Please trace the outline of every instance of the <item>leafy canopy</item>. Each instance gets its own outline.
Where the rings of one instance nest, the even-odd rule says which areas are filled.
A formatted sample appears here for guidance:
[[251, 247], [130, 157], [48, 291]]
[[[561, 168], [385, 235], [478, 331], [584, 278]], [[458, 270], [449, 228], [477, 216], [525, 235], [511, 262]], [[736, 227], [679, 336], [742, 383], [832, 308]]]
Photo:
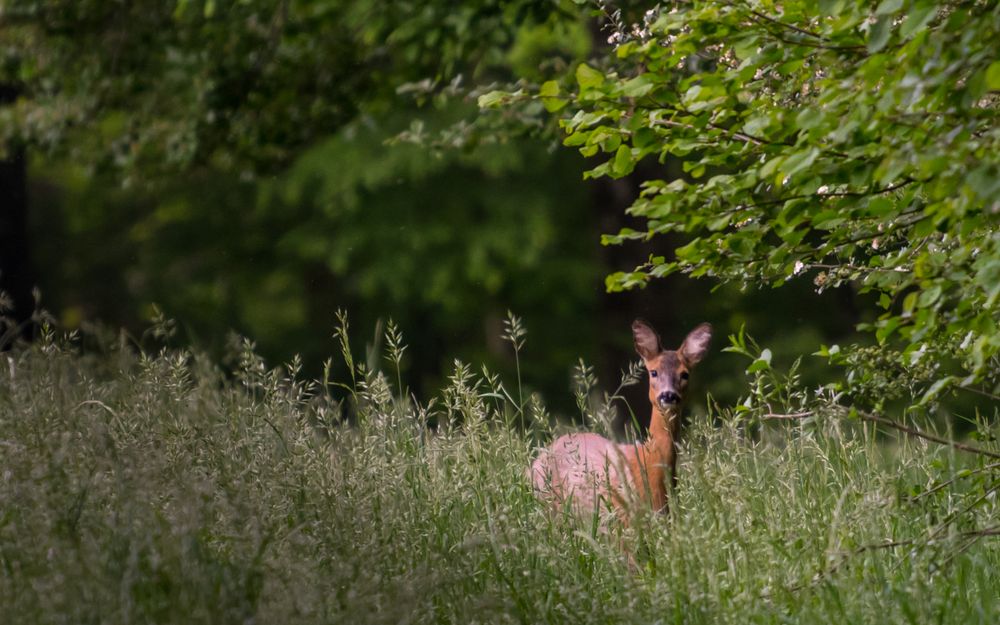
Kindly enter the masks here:
[[380, 116], [398, 105], [397, 91], [413, 90], [418, 83], [431, 86], [470, 75], [482, 78], [503, 62], [521, 24], [545, 21], [558, 8], [535, 0], [469, 2], [459, 6], [444, 0], [405, 3], [376, 0], [316, 0], [311, 2], [247, 0], [180, 0], [121, 3], [92, 0], [8, 0], [0, 8], [5, 26], [0, 30], [0, 84], [17, 87], [17, 103], [0, 107], [0, 157], [15, 144], [143, 179], [168, 176], [202, 166], [251, 176], [283, 170], [306, 148], [362, 115]]
[[[960, 386], [996, 394], [998, 382], [1000, 267], [1000, 131], [997, 108], [1000, 97], [1000, 66], [996, 43], [1000, 34], [1000, 6], [992, 2], [935, 2], [927, 0], [885, 0], [878, 5], [846, 0], [738, 1], [696, 0], [666, 5], [646, 13], [642, 24], [626, 28], [615, 13], [612, 55], [541, 85], [533, 93], [513, 98], [488, 93], [480, 104], [538, 99], [560, 116], [566, 144], [587, 155], [608, 154], [588, 175], [620, 177], [630, 174], [641, 160], [683, 158], [684, 176], [651, 178], [629, 212], [645, 220], [645, 231], [625, 230], [603, 237], [606, 244], [647, 239], [668, 232], [686, 233], [690, 242], [675, 250], [675, 258], [651, 257], [645, 265], [607, 277], [609, 290], [641, 287], [653, 278], [677, 272], [751, 284], [779, 285], [809, 275], [820, 290], [848, 283], [876, 295], [882, 314], [867, 327], [895, 363], [907, 367], [930, 363], [917, 386], [925, 402], [949, 387]], [[824, 348], [835, 362], [850, 364], [863, 379], [867, 363]]]

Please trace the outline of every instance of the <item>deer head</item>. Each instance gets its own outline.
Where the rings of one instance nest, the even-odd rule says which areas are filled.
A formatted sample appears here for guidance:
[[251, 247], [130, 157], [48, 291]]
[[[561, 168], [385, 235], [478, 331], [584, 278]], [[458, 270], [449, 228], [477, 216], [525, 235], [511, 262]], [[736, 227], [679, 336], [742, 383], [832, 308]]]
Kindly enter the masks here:
[[712, 333], [711, 325], [703, 322], [690, 332], [677, 350], [663, 350], [659, 335], [643, 320], [636, 320], [632, 325], [633, 336], [636, 350], [642, 359], [649, 374], [649, 398], [652, 405], [661, 411], [676, 410], [683, 400], [689, 377], [689, 370], [701, 360], [707, 352]]

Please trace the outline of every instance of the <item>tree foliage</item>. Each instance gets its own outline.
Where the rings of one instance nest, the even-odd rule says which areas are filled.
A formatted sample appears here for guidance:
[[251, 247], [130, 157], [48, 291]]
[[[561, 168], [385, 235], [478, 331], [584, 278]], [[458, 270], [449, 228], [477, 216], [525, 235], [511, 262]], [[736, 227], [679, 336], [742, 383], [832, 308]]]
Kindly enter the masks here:
[[[507, 352], [488, 342], [509, 307], [527, 314], [549, 361], [541, 364], [550, 387], [565, 388], [568, 367], [579, 357], [594, 354], [591, 324], [599, 279], [591, 215], [578, 215], [587, 198], [576, 181], [583, 166], [576, 155], [548, 153], [543, 146], [493, 137], [493, 127], [456, 122], [477, 116], [474, 101], [463, 101], [481, 85], [568, 64], [589, 51], [590, 38], [571, 2], [477, 0], [459, 5], [441, 0], [410, 3], [350, 0], [291, 1], [43, 2], [12, 0], [0, 4], [0, 84], [17, 84], [18, 100], [0, 105], [0, 147], [26, 146], [39, 192], [33, 195], [31, 239], [45, 304], [69, 328], [98, 319], [137, 330], [154, 302], [181, 322], [191, 339], [218, 350], [229, 328], [253, 336], [272, 359], [302, 354], [315, 371], [329, 352], [329, 325], [336, 308], [350, 309], [358, 324], [370, 328], [390, 316], [404, 328], [422, 328], [410, 353], [413, 385], [433, 384], [455, 357], [504, 361]], [[556, 305], [546, 284], [561, 288]]]
[[645, 286], [651, 279], [674, 273], [776, 287], [793, 280], [812, 279], [818, 291], [847, 284], [875, 296], [882, 313], [867, 329], [874, 332], [879, 359], [858, 351], [824, 347], [820, 353], [850, 368], [848, 380], [858, 394], [888, 370], [897, 369], [866, 395], [879, 406], [884, 392], [906, 382], [916, 397], [927, 403], [948, 388], [961, 387], [995, 395], [1000, 381], [1000, 190], [1000, 66], [996, 44], [1000, 31], [1000, 6], [992, 2], [940, 2], [917, 0], [791, 2], [694, 0], [653, 8], [638, 25], [626, 26], [620, 12], [612, 13], [609, 54], [526, 92], [484, 95], [480, 103], [540, 101], [560, 116], [566, 144], [586, 155], [607, 154], [589, 176], [628, 176], [642, 160], [683, 158], [684, 176], [651, 178], [629, 212], [644, 219], [646, 228], [605, 235], [605, 244], [648, 239], [671, 231], [689, 237], [671, 258], [652, 255], [644, 265], [608, 276], [611, 290]]
[[396, 91], [421, 80], [431, 86], [467, 75], [488, 78], [492, 68], [502, 65], [521, 25], [545, 20], [558, 6], [531, 0], [512, 2], [486, 0], [457, 7], [443, 0], [415, 3], [342, 0], [320, 0], [316, 2], [237, 0], [178, 0], [169, 2], [35, 1], [7, 0], [0, 7], [5, 27], [0, 33], [0, 83], [17, 84], [22, 94], [15, 106], [0, 108], [0, 149], [18, 143], [95, 166], [110, 167], [144, 179], [205, 165], [249, 175], [283, 169], [300, 150], [362, 114], [382, 114], [396, 103]]

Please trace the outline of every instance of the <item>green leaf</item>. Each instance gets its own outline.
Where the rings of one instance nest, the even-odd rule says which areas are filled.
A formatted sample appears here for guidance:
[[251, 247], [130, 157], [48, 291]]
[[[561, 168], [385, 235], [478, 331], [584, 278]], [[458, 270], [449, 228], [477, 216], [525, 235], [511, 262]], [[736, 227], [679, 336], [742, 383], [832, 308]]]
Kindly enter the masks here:
[[869, 31], [869, 37], [867, 45], [868, 52], [874, 54], [884, 48], [888, 41], [891, 33], [891, 29], [892, 17], [885, 15], [881, 15], [872, 25]]
[[509, 94], [503, 91], [495, 90], [482, 95], [480, 95], [477, 101], [479, 108], [492, 108], [498, 106], [506, 99]]
[[924, 394], [919, 401], [919, 405], [924, 405], [936, 399], [944, 390], [953, 385], [958, 380], [952, 376], [947, 376], [937, 380]]
[[820, 230], [832, 230], [847, 221], [847, 219], [842, 212], [834, 209], [827, 209], [816, 214], [813, 218], [812, 222], [813, 228]]
[[625, 82], [622, 88], [622, 92], [626, 97], [635, 98], [641, 97], [647, 94], [652, 90], [654, 85], [650, 80], [647, 75], [644, 74]]
[[926, 0], [923, 2], [917, 2], [910, 10], [906, 19], [900, 28], [900, 35], [903, 39], [907, 39], [912, 35], [926, 27], [929, 22], [935, 17], [938, 7], [936, 3]]
[[706, 227], [711, 231], [719, 231], [725, 229], [729, 224], [732, 218], [732, 215], [727, 213], [719, 216], [709, 221]]
[[611, 173], [613, 177], [617, 178], [630, 174], [634, 167], [634, 162], [632, 158], [630, 146], [622, 144], [616, 151], [611, 167]]
[[903, 0], [883, 0], [878, 6], [875, 11], [876, 15], [887, 15], [892, 14], [900, 10], [903, 4]]
[[603, 84], [605, 77], [601, 72], [591, 67], [585, 63], [581, 63], [576, 69], [575, 75], [580, 88], [583, 90], [599, 87]]
[[543, 105], [548, 112], [555, 112], [560, 110], [567, 106], [569, 102], [567, 98], [555, 97], [560, 94], [560, 87], [558, 81], [550, 80], [541, 85], [539, 91]]
[[817, 147], [812, 147], [805, 150], [794, 153], [787, 157], [780, 167], [781, 172], [790, 177], [810, 167], [818, 156], [820, 152]]
[[821, 12], [825, 15], [829, 16], [833, 16], [842, 11], [845, 0], [819, 0], [818, 4]]
[[895, 210], [895, 206], [892, 200], [883, 196], [879, 196], [869, 200], [867, 208], [869, 214], [875, 217], [883, 217], [890, 214]]
[[889, 318], [880, 324], [876, 331], [876, 339], [881, 343], [885, 341], [899, 326], [901, 322], [900, 318], [894, 317]]
[[934, 285], [921, 292], [917, 300], [917, 306], [920, 308], [926, 308], [934, 304], [940, 297], [942, 293], [942, 287], [938, 284], [934, 284]]
[[987, 305], [991, 307], [995, 304], [1000, 293], [1000, 258], [993, 258], [982, 264], [975, 276], [975, 281], [984, 291], [987, 295]]
[[807, 130], [816, 127], [823, 120], [823, 114], [816, 108], [809, 107], [801, 110], [796, 117], [796, 124], [800, 129]]
[[760, 177], [766, 179], [771, 178], [786, 159], [782, 156], [778, 156], [768, 161], [760, 168], [759, 173]]
[[755, 373], [769, 369], [771, 365], [772, 354], [769, 349], [765, 348], [760, 355], [747, 369], [747, 373]]
[[989, 90], [994, 91], [1000, 90], [1000, 61], [995, 61], [990, 64], [986, 71], [985, 75], [986, 85]]
[[737, 40], [734, 45], [734, 53], [739, 60], [746, 60], [756, 53], [759, 47], [759, 38], [755, 34], [754, 36], [746, 37]]
[[743, 125], [743, 131], [751, 135], [759, 135], [765, 133], [772, 122], [770, 115], [764, 114], [749, 117]]
[[548, 112], [556, 112], [566, 107], [569, 103], [568, 99], [560, 98], [542, 98], [542, 104]]

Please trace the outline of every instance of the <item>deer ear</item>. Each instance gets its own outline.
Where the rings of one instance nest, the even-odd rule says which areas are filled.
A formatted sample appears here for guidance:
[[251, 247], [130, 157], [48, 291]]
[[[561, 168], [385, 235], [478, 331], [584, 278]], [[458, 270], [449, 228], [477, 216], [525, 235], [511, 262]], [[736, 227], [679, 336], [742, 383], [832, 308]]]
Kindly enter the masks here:
[[712, 328], [710, 324], [706, 323], [702, 323], [689, 333], [680, 347], [679, 351], [684, 360], [690, 365], [696, 364], [702, 360], [708, 349], [712, 334]]
[[657, 334], [648, 324], [641, 320], [635, 320], [632, 325], [634, 342], [637, 353], [645, 360], [651, 360], [658, 356], [662, 350], [659, 337]]

